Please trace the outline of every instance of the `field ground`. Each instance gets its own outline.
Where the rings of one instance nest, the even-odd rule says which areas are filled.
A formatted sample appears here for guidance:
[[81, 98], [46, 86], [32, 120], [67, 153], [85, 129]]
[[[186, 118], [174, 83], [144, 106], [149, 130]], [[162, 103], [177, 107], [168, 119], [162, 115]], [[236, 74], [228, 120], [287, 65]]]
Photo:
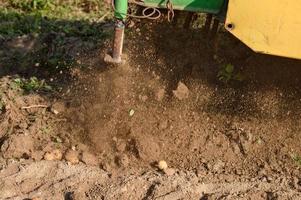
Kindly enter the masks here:
[[[215, 41], [209, 41], [201, 29], [195, 27], [188, 30], [170, 24], [163, 20], [157, 21], [132, 20], [127, 28], [124, 55], [126, 63], [119, 66], [111, 66], [104, 63], [103, 58], [110, 48], [112, 32], [111, 14], [102, 3], [90, 0], [68, 1], [63, 4], [58, 1], [50, 1], [46, 4], [38, 3], [36, 8], [28, 1], [1, 1], [0, 3], [5, 9], [0, 12], [0, 148], [0, 199], [166, 199], [269, 199], [301, 199], [301, 139], [300, 135], [301, 125], [301, 65], [300, 61], [254, 53], [222, 29]], [[162, 171], [157, 168], [160, 160], [165, 160], [169, 167]]]

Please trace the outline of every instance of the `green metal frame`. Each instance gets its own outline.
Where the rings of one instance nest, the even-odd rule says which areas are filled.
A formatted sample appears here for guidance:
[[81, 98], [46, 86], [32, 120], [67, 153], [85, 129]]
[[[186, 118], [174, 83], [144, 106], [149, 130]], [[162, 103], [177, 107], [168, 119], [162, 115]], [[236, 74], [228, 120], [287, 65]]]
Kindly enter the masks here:
[[[226, 0], [170, 0], [171, 4], [172, 2], [173, 9], [178, 10], [182, 10], [194, 12], [202, 12], [206, 13], [217, 14], [221, 12], [224, 6]], [[122, 20], [126, 19], [128, 6], [128, 0], [115, 0], [114, 4], [115, 6], [115, 17], [120, 20]], [[147, 7], [166, 8], [167, 0], [144, 0], [142, 4]]]
[[[172, 9], [177, 10], [182, 10], [194, 12], [203, 12], [213, 14], [220, 14], [228, 0], [145, 0], [139, 3], [146, 7], [167, 8], [167, 4], [172, 5]], [[114, 0], [114, 9], [116, 21], [115, 26], [115, 33], [113, 45], [113, 51], [112, 55], [107, 55], [104, 60], [111, 63], [122, 63], [122, 53], [124, 36], [125, 22], [127, 16], [128, 4], [128, 0]]]
[[117, 19], [121, 20], [125, 20], [127, 15], [128, 4], [128, 0], [115, 0], [114, 3], [115, 12], [114, 14]]
[[[214, 14], [218, 14], [221, 10], [223, 7], [225, 0], [171, 0], [170, 2], [172, 3], [173, 9], [178, 10], [182, 10], [194, 12], [201, 12]], [[166, 8], [167, 0], [145, 0], [144, 2], [145, 6], [161, 8]]]

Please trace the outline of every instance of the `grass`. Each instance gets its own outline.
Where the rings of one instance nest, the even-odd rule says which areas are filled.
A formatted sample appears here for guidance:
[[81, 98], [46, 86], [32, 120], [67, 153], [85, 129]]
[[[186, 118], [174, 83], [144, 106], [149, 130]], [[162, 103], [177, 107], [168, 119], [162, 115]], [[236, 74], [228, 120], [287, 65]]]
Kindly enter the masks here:
[[241, 73], [237, 72], [235, 72], [235, 68], [234, 65], [228, 63], [228, 64], [222, 66], [219, 70], [217, 76], [219, 80], [225, 83], [227, 83], [231, 81], [238, 81], [240, 82], [244, 80], [243, 75]]
[[63, 0], [65, 1], [57, 0], [6, 0], [3, 2], [8, 2], [4, 5], [6, 9], [12, 9], [20, 13], [38, 13], [49, 18], [56, 18], [68, 20], [83, 20], [96, 21], [106, 13], [111, 10], [105, 5], [103, 1], [99, 0]]
[[52, 131], [50, 127], [46, 126], [40, 128], [41, 133], [46, 134], [50, 134], [51, 132]]
[[44, 80], [39, 80], [35, 77], [32, 77], [28, 79], [24, 79], [18, 78], [14, 79], [12, 85], [13, 83], [13, 88], [19, 88], [25, 91], [26, 92], [30, 92], [42, 90], [47, 91], [51, 91], [52, 89], [52, 87], [46, 84]]
[[0, 0], [0, 7], [2, 7], [0, 11], [0, 46], [1, 48], [1, 41], [15, 41], [22, 37], [27, 37], [32, 38], [36, 45], [28, 51], [22, 51], [22, 49], [7, 47], [8, 51], [0, 48], [0, 66], [2, 65], [8, 69], [15, 68], [27, 70], [29, 68], [33, 68], [36, 63], [45, 69], [56, 71], [74, 66], [75, 62], [75, 55], [69, 52], [73, 50], [72, 45], [79, 49], [89, 50], [95, 48], [101, 44], [105, 38], [109, 37], [111, 33], [104, 30], [102, 26], [105, 21], [111, 19], [112, 15], [108, 6], [104, 5], [103, 1], [89, 0], [67, 0], [63, 1], [59, 0]]
[[[21, 12], [17, 10], [13, 9], [5, 9], [0, 12], [0, 31], [1, 37], [13, 37], [31, 33], [42, 34], [40, 33], [55, 32], [62, 32], [66, 34], [66, 36], [76, 36], [83, 37], [92, 36], [96, 37], [101, 36], [101, 32], [100, 35], [96, 24], [97, 20], [93, 21], [94, 18], [87, 18], [89, 19], [81, 18], [77, 18], [71, 19], [68, 17], [57, 17], [52, 16], [53, 14], [48, 15], [42, 12]], [[64, 12], [69, 12], [67, 11], [61, 11]]]

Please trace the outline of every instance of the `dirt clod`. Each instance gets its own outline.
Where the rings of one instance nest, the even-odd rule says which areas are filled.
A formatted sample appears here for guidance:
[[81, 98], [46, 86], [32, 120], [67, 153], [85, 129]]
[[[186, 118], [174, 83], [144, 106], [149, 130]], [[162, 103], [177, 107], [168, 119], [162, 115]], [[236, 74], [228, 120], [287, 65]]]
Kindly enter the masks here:
[[162, 101], [164, 99], [165, 93], [165, 89], [161, 89], [163, 88], [159, 89], [156, 93], [156, 97], [157, 101]]
[[16, 158], [29, 157], [33, 151], [34, 149], [34, 141], [32, 137], [31, 136], [21, 135], [11, 135], [4, 143], [1, 147], [1, 151], [3, 152], [3, 157], [6, 158]]
[[79, 153], [77, 151], [70, 149], [69, 151], [68, 149], [64, 156], [65, 159], [72, 164], [78, 164], [79, 162]]
[[225, 166], [225, 163], [222, 161], [218, 160], [213, 166], [213, 169], [211, 169], [215, 172], [221, 173]]
[[126, 149], [127, 144], [123, 141], [122, 140], [118, 140], [117, 142], [116, 140], [116, 148], [118, 152], [124, 152]]
[[33, 160], [34, 159], [35, 161], [39, 161], [43, 159], [44, 152], [42, 151], [34, 151], [31, 156]]
[[161, 170], [166, 170], [168, 167], [167, 163], [165, 162], [167, 161], [162, 160], [158, 162], [158, 168]]
[[148, 137], [144, 138], [140, 137], [139, 138], [137, 141], [137, 148], [136, 146], [138, 153], [139, 157], [143, 160], [148, 161], [155, 161], [159, 158], [160, 154], [160, 148], [157, 142], [152, 138], [151, 137], [147, 138]]
[[66, 108], [65, 107], [64, 103], [62, 102], [58, 102], [54, 103], [51, 107], [51, 111], [55, 114], [58, 114], [64, 112]]
[[76, 147], [80, 150], [84, 152], [87, 151], [88, 151], [88, 146], [82, 143], [78, 143]]
[[168, 128], [168, 121], [167, 120], [163, 120], [165, 121], [161, 121], [158, 126], [158, 127], [160, 130], [164, 130]]
[[187, 99], [189, 96], [189, 90], [187, 86], [182, 82], [180, 81], [178, 84], [177, 89], [172, 91], [174, 92], [173, 93], [177, 99], [182, 100]]
[[116, 159], [117, 165], [121, 167], [127, 167], [129, 164], [129, 159], [127, 155], [125, 154], [123, 154], [116, 157]]
[[87, 165], [96, 166], [99, 164], [98, 160], [96, 156], [86, 151], [85, 151], [82, 153], [81, 160], [82, 161]]
[[130, 109], [129, 112], [129, 116], [131, 117], [135, 114], [135, 110], [134, 109]]
[[114, 164], [109, 162], [103, 162], [105, 163], [101, 163], [101, 165], [102, 169], [106, 171], [107, 172], [111, 172], [113, 168]]
[[167, 176], [171, 176], [175, 174], [176, 172], [176, 170], [172, 168], [168, 168], [163, 170], [164, 172]]
[[62, 159], [62, 154], [61, 150], [57, 149], [53, 150], [49, 152], [46, 152], [44, 156], [44, 159], [49, 161], [60, 160]]
[[148, 96], [146, 95], [139, 95], [139, 98], [142, 102], [146, 102], [148, 100]]

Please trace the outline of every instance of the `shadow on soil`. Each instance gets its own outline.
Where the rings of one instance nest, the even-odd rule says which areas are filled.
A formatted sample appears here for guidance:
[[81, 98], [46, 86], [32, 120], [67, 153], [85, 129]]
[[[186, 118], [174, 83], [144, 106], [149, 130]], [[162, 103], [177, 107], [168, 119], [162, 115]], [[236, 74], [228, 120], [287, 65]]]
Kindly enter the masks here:
[[[28, 79], [33, 76], [44, 80], [51, 85], [55, 87], [62, 87], [65, 85], [71, 85], [75, 77], [70, 74], [70, 69], [75, 68], [86, 70], [86, 64], [80, 61], [82, 57], [86, 57], [95, 52], [101, 51], [107, 38], [109, 38], [112, 32], [111, 24], [108, 22], [94, 23], [84, 20], [70, 21], [72, 20], [50, 19], [37, 14], [25, 14], [14, 12], [8, 12], [0, 11], [0, 77], [6, 76], [17, 77]], [[105, 65], [99, 57], [99, 66], [94, 67], [97, 70], [104, 70]]]
[[[214, 114], [222, 114], [231, 117], [235, 117], [246, 118], [250, 117], [263, 118], [276, 118], [299, 117], [301, 113], [301, 92], [300, 88], [301, 80], [301, 62], [298, 60], [258, 54], [253, 52], [239, 41], [229, 34], [222, 31], [218, 34], [218, 38], [213, 41], [208, 40], [201, 30], [187, 30], [164, 24], [157, 24], [152, 27], [143, 24], [140, 28], [144, 34], [136, 33], [131, 33], [130, 39], [132, 44], [136, 50], [130, 50], [129, 53], [134, 59], [135, 64], [141, 65], [145, 71], [153, 71], [160, 76], [163, 82], [167, 85], [166, 89], [170, 97], [172, 96], [172, 90], [176, 89], [178, 82], [183, 81], [189, 86], [196, 82], [207, 86], [215, 91], [210, 96], [206, 103], [197, 101], [196, 106], [201, 112], [205, 111]], [[242, 81], [231, 80], [225, 84], [216, 77], [220, 69], [227, 64], [232, 64], [235, 68], [235, 72], [242, 73], [243, 77]], [[266, 98], [268, 102], [263, 102]]]

